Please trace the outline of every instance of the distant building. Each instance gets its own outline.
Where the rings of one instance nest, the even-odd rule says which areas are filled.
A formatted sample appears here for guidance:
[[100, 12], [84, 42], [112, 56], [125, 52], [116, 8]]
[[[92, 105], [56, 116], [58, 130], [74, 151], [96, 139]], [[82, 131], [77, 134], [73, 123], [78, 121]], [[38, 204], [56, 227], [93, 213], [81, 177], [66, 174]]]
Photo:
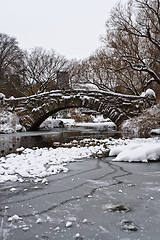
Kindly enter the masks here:
[[57, 85], [58, 89], [65, 89], [63, 90], [69, 89], [69, 75], [67, 71], [57, 71]]

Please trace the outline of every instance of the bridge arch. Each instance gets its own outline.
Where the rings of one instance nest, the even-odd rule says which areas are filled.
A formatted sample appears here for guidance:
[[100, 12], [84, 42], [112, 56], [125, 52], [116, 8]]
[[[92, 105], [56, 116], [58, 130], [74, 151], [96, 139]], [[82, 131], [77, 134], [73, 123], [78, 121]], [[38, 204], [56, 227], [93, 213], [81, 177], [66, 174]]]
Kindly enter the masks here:
[[[103, 117], [109, 117], [113, 122], [115, 121], [115, 117], [113, 113], [114, 111], [115, 113], [115, 109], [110, 107], [110, 111], [107, 112], [107, 115], [106, 113], [106, 109], [107, 107], [105, 103], [96, 98], [91, 98], [85, 97], [81, 98], [76, 96], [71, 96], [68, 98], [63, 97], [57, 100], [52, 101], [48, 104], [42, 104], [42, 106], [37, 108], [33, 108], [31, 113], [24, 117], [21, 117], [21, 123], [23, 123], [25, 117], [26, 121], [25, 126], [29, 126], [29, 130], [36, 130], [41, 124], [43, 122], [50, 116], [62, 110], [74, 108], [86, 108], [99, 112], [105, 116]], [[113, 114], [108, 114], [111, 113]]]
[[61, 110], [71, 108], [78, 108], [82, 107], [97, 111], [101, 113], [105, 118], [108, 117], [118, 126], [126, 119], [134, 116], [139, 114], [143, 109], [151, 106], [155, 101], [153, 99], [149, 99], [145, 97], [117, 94], [114, 93], [95, 90], [94, 91], [84, 90], [59, 90], [28, 97], [9, 99], [5, 99], [5, 102], [2, 102], [2, 107], [6, 107], [10, 109], [10, 111], [15, 112], [19, 116], [20, 122], [27, 130], [35, 130], [39, 127], [42, 122], [50, 116]]

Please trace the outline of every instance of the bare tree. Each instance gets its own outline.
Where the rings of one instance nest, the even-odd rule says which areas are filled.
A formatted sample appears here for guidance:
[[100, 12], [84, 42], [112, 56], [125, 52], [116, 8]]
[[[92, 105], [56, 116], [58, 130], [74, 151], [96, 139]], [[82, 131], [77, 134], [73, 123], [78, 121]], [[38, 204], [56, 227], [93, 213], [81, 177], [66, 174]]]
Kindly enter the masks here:
[[64, 70], [67, 65], [67, 60], [62, 56], [56, 54], [53, 50], [49, 51], [37, 47], [33, 49], [30, 53], [26, 52], [25, 57], [25, 77], [27, 84], [28, 82], [29, 93], [33, 93], [46, 91], [57, 88], [56, 87], [56, 75], [57, 71]]
[[21, 78], [23, 71], [23, 53], [21, 49], [19, 48], [17, 40], [13, 37], [10, 37], [6, 34], [0, 33], [0, 85], [1, 89], [7, 96], [11, 96], [12, 95], [17, 96], [22, 95], [21, 91], [22, 83]]
[[111, 71], [110, 71], [105, 67], [108, 63], [108, 59], [109, 59], [104, 49], [99, 49], [93, 54], [88, 58], [80, 61], [75, 61], [72, 65], [72, 85], [75, 86], [79, 85], [90, 84], [95, 85], [98, 89], [108, 91], [113, 91], [113, 87], [115, 84], [114, 79], [110, 77], [110, 75]]
[[142, 93], [143, 88], [142, 86], [145, 79], [142, 73], [136, 72], [132, 70], [127, 68], [122, 71], [118, 70], [116, 70], [123, 66], [121, 66], [121, 62], [115, 58], [113, 58], [112, 53], [110, 50], [106, 51], [106, 49], [99, 49], [87, 59], [77, 62], [73, 65], [72, 78], [72, 85], [75, 86], [87, 84], [89, 83], [95, 85], [98, 89], [106, 91], [118, 92], [130, 94], [139, 95], [141, 91]]
[[132, 70], [140, 73], [141, 83], [137, 81], [137, 83], [133, 82], [136, 87], [140, 83], [144, 87], [154, 81], [160, 85], [160, 72], [159, 74], [160, 54], [160, 4], [159, 0], [134, 0], [128, 2], [127, 5], [118, 4], [112, 11], [110, 19], [106, 23], [106, 36], [103, 40], [108, 48], [110, 48], [112, 52], [112, 57], [116, 63], [117, 62], [119, 66], [115, 68], [111, 64], [110, 69], [117, 71], [122, 71], [128, 72]]

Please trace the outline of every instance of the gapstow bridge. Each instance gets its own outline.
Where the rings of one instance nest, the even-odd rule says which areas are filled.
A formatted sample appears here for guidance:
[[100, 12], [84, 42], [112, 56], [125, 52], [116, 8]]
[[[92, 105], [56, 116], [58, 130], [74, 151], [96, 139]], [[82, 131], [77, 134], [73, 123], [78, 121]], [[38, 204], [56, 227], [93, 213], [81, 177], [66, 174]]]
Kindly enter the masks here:
[[18, 114], [20, 124], [25, 127], [27, 131], [35, 130], [39, 127], [42, 122], [50, 116], [61, 110], [69, 108], [77, 108], [81, 107], [86, 108], [100, 112], [105, 118], [109, 118], [118, 126], [125, 120], [141, 113], [143, 109], [147, 108], [154, 104], [155, 99], [147, 97], [134, 96], [130, 95], [125, 95], [109, 92], [94, 90], [95, 91], [83, 90], [58, 90], [27, 97], [6, 99], [6, 98], [0, 100], [0, 108], [7, 109], [11, 112]]

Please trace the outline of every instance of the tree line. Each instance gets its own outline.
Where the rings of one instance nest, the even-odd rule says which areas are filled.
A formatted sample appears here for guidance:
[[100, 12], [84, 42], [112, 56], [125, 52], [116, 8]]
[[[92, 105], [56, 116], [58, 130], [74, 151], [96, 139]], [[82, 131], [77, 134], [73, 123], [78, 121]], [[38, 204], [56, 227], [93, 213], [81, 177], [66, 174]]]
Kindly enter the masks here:
[[48, 51], [42, 48], [36, 47], [29, 52], [21, 50], [16, 39], [5, 34], [0, 34], [0, 87], [6, 94], [17, 96], [30, 95], [39, 92], [48, 91], [53, 89], [57, 89], [56, 75], [57, 71], [67, 71], [69, 74], [70, 87], [78, 86], [89, 83], [95, 85], [99, 89], [107, 91], [111, 91], [130, 94], [139, 95], [149, 87], [153, 88], [160, 97], [160, 0], [130, 0], [124, 4], [120, 3], [116, 4], [112, 10], [109, 18], [105, 24], [106, 33], [101, 38], [102, 46], [86, 59], [69, 61], [65, 57], [58, 54], [53, 50]]

